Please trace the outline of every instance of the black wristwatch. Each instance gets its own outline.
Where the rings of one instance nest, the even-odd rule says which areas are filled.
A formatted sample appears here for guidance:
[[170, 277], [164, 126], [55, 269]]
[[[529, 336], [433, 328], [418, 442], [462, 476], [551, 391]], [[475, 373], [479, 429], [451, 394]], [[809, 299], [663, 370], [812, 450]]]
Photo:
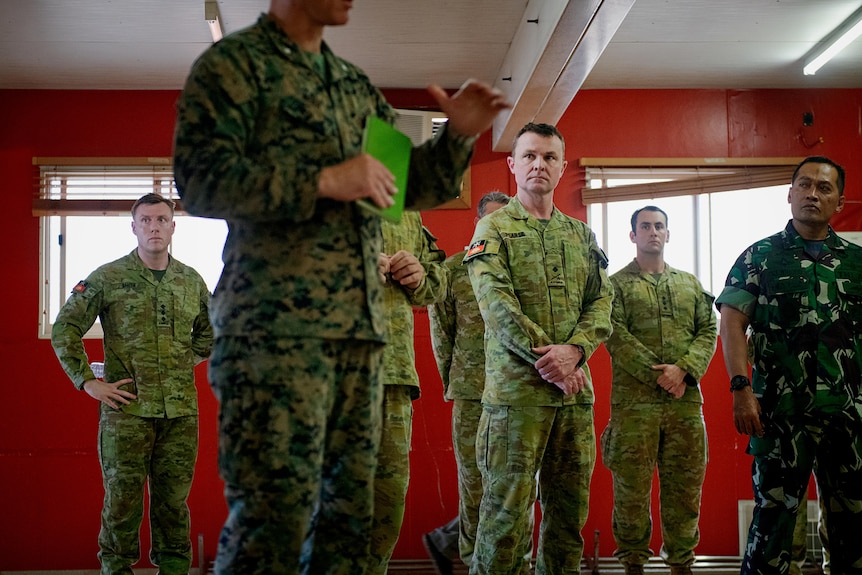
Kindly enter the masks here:
[[730, 387], [730, 392], [738, 391], [747, 387], [750, 387], [751, 385], [750, 379], [744, 375], [737, 375], [731, 378]]

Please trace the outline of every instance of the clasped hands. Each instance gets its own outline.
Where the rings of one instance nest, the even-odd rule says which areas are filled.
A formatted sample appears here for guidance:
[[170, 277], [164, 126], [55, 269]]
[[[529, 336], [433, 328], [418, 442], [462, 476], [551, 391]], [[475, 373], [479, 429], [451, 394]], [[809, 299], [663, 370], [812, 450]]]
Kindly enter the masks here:
[[414, 290], [420, 286], [425, 274], [424, 268], [417, 258], [411, 253], [405, 250], [401, 250], [390, 256], [383, 253], [379, 254], [378, 259], [378, 271], [383, 282], [397, 284], [409, 289]]
[[583, 352], [580, 347], [568, 344], [552, 344], [534, 348], [530, 350], [542, 356], [535, 362], [534, 366], [542, 378], [560, 389], [567, 396], [579, 393], [587, 384], [587, 377], [584, 371], [579, 365], [583, 356]]

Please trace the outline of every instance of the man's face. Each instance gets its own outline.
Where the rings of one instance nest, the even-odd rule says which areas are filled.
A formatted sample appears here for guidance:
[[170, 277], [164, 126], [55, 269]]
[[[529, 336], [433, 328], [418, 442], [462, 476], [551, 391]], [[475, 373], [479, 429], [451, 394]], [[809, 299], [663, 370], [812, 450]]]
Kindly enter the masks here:
[[169, 206], [163, 203], [143, 204], [138, 206], [132, 222], [132, 230], [138, 240], [138, 248], [150, 254], [159, 254], [167, 251], [170, 242], [175, 229], [175, 224], [173, 220]]
[[669, 233], [665, 217], [661, 212], [649, 210], [643, 210], [638, 213], [635, 231], [630, 232], [630, 240], [636, 245], [638, 254], [662, 254], [664, 249], [665, 244], [669, 241]]
[[349, 17], [349, 12], [352, 7], [353, 0], [302, 0], [302, 5], [303, 9], [311, 20], [315, 23], [322, 26], [339, 26], [347, 24]]
[[796, 179], [791, 186], [788, 195], [788, 200], [794, 221], [816, 226], [823, 226], [828, 224], [834, 214], [841, 211], [844, 205], [844, 196], [840, 195], [837, 183], [838, 173], [834, 167], [828, 164], [820, 163], [807, 163], [800, 168]]
[[560, 139], [555, 136], [545, 137], [532, 132], [526, 132], [519, 137], [513, 154], [507, 158], [509, 168], [515, 178], [518, 189], [531, 193], [542, 195], [552, 192], [556, 187], [562, 176], [567, 164], [563, 158], [563, 145]]

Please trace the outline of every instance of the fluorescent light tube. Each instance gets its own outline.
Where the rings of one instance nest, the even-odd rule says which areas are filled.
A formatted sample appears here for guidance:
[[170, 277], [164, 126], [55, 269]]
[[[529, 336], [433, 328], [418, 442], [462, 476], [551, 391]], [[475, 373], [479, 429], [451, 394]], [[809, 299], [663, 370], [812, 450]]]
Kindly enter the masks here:
[[819, 47], [813, 52], [811, 56], [805, 59], [805, 64], [803, 68], [804, 75], [812, 75], [848, 45], [862, 34], [862, 8], [860, 8], [822, 41], [823, 47]]

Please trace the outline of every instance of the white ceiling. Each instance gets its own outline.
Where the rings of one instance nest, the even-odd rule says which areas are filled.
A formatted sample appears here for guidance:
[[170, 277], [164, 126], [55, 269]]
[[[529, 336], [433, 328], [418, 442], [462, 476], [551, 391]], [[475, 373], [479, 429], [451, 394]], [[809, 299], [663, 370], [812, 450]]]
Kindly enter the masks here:
[[[802, 57], [842, 21], [862, 5], [861, 0], [637, 0], [582, 88], [862, 88], [862, 38], [856, 41], [815, 76], [802, 76]], [[204, 0], [0, 0], [0, 88], [75, 89], [179, 89], [195, 57], [212, 42], [204, 18]], [[418, 88], [434, 82], [453, 89], [472, 76], [494, 84], [514, 34], [531, 5], [563, 1], [559, 0], [356, 0], [347, 27], [327, 29], [326, 38], [338, 53], [363, 67], [377, 85], [392, 88]], [[218, 0], [227, 32], [249, 25], [269, 6], [267, 0]]]

